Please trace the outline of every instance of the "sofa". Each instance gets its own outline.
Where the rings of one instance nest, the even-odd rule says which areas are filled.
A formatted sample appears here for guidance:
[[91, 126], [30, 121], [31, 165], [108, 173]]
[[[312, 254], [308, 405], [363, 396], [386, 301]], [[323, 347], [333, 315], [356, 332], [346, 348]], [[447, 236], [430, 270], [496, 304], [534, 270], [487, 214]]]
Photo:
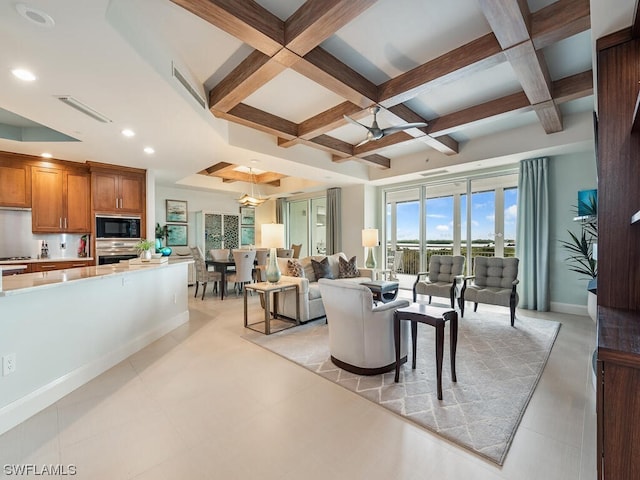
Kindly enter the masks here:
[[[318, 262], [323, 261], [325, 255], [304, 257], [298, 260], [303, 269], [303, 276], [299, 277], [288, 275], [288, 264], [289, 258], [278, 258], [277, 262], [282, 274], [281, 281], [297, 284], [300, 307], [300, 316], [296, 319], [296, 292], [292, 290], [278, 294], [278, 314], [304, 322], [325, 316], [325, 311], [318, 282], [311, 261], [312, 259]], [[349, 260], [345, 254], [341, 252], [326, 257], [335, 282], [342, 282], [361, 283], [373, 280], [374, 270], [372, 269], [358, 267], [359, 276], [350, 278], [339, 278], [339, 257]]]

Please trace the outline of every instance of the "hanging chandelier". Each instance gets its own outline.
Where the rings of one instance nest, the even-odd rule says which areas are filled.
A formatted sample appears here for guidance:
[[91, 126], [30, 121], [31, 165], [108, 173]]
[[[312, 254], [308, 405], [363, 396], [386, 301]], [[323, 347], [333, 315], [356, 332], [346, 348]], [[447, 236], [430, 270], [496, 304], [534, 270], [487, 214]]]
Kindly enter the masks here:
[[251, 190], [251, 194], [245, 193], [242, 197], [237, 200], [240, 205], [250, 207], [256, 207], [260, 205], [266, 201], [266, 199], [262, 199], [258, 193], [258, 198], [254, 194], [254, 177], [252, 168], [250, 168], [250, 176]]

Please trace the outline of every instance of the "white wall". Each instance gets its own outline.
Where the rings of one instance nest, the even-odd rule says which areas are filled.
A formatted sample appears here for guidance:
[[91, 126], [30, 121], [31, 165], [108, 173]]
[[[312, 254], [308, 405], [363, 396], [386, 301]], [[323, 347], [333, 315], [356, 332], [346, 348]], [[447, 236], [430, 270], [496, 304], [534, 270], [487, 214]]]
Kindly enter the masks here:
[[[358, 256], [358, 266], [364, 266], [367, 253], [362, 245], [362, 238], [361, 233], [364, 228], [378, 228], [381, 235], [380, 190], [376, 187], [365, 185], [356, 185], [342, 188], [342, 250], [350, 257], [354, 255]], [[380, 246], [374, 250], [379, 267], [381, 263], [382, 253]]]
[[551, 309], [557, 311], [572, 311], [572, 306], [585, 307], [587, 302], [587, 292], [586, 287], [588, 280], [577, 273], [569, 271], [566, 261], [567, 251], [561, 247], [559, 240], [569, 240], [568, 229], [577, 234], [581, 231], [580, 224], [572, 220], [576, 216], [577, 196], [578, 190], [593, 189], [597, 187], [596, 161], [594, 152], [585, 153], [564, 155], [551, 158], [549, 163], [550, 195], [550, 246], [549, 251], [550, 273], [550, 291]]

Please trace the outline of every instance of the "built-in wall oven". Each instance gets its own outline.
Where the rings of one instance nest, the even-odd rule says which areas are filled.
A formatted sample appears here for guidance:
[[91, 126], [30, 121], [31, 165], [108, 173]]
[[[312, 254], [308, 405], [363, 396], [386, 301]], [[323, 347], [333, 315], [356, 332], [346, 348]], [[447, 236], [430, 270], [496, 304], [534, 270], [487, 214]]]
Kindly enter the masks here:
[[96, 256], [98, 261], [98, 265], [102, 265], [118, 263], [123, 260], [135, 259], [138, 255], [135, 247], [137, 240], [102, 239], [101, 239], [96, 239]]
[[96, 254], [98, 265], [113, 264], [125, 260], [136, 258], [138, 256], [135, 246], [140, 240], [141, 236], [141, 220], [139, 216], [118, 216], [96, 215]]

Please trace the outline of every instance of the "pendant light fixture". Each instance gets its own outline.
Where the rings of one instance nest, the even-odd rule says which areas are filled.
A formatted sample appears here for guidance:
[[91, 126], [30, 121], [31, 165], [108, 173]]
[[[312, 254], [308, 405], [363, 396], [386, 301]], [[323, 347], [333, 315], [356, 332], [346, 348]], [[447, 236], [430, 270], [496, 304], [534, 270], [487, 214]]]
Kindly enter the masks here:
[[249, 170], [250, 175], [251, 191], [250, 195], [246, 193], [237, 201], [243, 206], [250, 207], [256, 207], [260, 205], [266, 201], [266, 199], [262, 199], [259, 194], [259, 191], [257, 198], [254, 194], [254, 184], [255, 182], [252, 167]]

